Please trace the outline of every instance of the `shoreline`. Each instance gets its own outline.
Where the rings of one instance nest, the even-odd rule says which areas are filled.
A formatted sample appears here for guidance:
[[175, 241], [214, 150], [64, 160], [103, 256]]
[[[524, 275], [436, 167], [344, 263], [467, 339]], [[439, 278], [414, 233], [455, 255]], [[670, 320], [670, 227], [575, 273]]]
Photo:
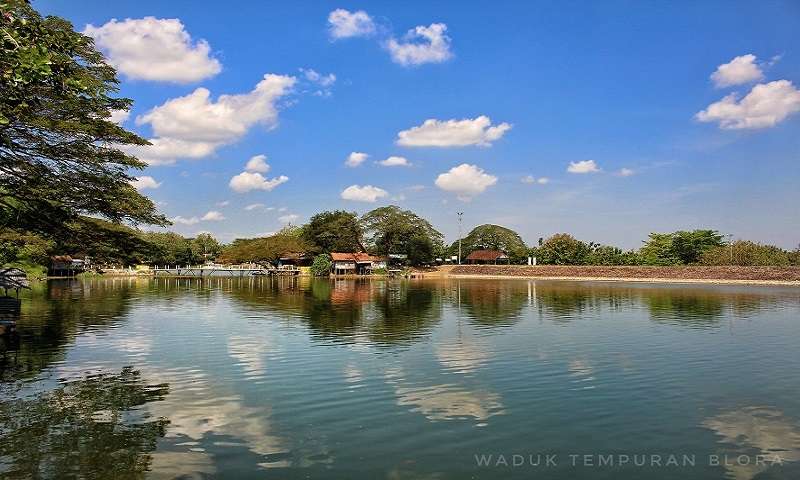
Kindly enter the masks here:
[[536, 266], [516, 265], [456, 265], [439, 269], [438, 275], [442, 277], [462, 278], [509, 279], [580, 281], [609, 282], [626, 282], [686, 284], [772, 285], [800, 287], [800, 267], [702, 266], [569, 266], [547, 265]]
[[587, 282], [607, 282], [612, 283], [685, 284], [726, 285], [776, 286], [783, 286], [800, 287], [800, 281], [784, 280], [731, 279], [700, 279], [668, 278], [618, 277], [543, 276], [523, 275], [502, 275], [480, 274], [449, 274], [445, 275], [439, 275], [423, 276], [422, 279], [475, 279], [498, 280], [531, 280], [554, 281]]

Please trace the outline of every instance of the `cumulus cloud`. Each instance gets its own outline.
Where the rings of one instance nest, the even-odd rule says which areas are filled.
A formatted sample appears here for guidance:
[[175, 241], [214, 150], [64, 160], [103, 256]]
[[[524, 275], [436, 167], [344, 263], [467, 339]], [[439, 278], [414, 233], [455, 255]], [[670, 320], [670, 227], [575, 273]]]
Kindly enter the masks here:
[[388, 192], [386, 190], [370, 185], [361, 186], [357, 185], [351, 185], [341, 192], [341, 198], [346, 200], [366, 202], [373, 203], [380, 199], [388, 196]]
[[461, 147], [475, 145], [486, 147], [491, 146], [492, 142], [501, 138], [513, 126], [507, 123], [501, 123], [493, 126], [491, 120], [488, 116], [482, 115], [472, 119], [465, 119], [459, 120], [453, 119], [444, 121], [435, 119], [427, 119], [419, 126], [399, 132], [396, 143], [401, 146], [414, 147]]
[[211, 100], [211, 92], [205, 88], [198, 88], [193, 92], [185, 96], [172, 99], [136, 118], [137, 125], [150, 124], [156, 136], [201, 142], [222, 143], [229, 143], [240, 138], [255, 124], [261, 124], [267, 127], [274, 127], [277, 123], [278, 112], [276, 106], [276, 101], [288, 93], [296, 81], [294, 77], [267, 73], [252, 91], [244, 94], [222, 95], [215, 101]]
[[483, 192], [489, 187], [497, 184], [497, 177], [486, 173], [485, 171], [477, 166], [464, 163], [449, 170], [448, 172], [439, 174], [435, 182], [436, 186], [445, 191], [456, 193], [459, 199], [466, 201], [472, 197]]
[[260, 124], [272, 129], [277, 125], [278, 113], [276, 102], [289, 93], [296, 81], [295, 77], [271, 74], [266, 74], [253, 90], [245, 94], [222, 95], [215, 101], [211, 99], [210, 90], [199, 88], [185, 96], [172, 99], [136, 118], [136, 125], [150, 125], [156, 138], [150, 138], [151, 146], [124, 146], [120, 148], [152, 165], [172, 164], [179, 159], [195, 159], [211, 155], [221, 146], [232, 143], [243, 137], [252, 126]]
[[156, 189], [161, 186], [161, 182], [157, 182], [152, 176], [141, 176], [136, 178], [130, 182], [133, 187], [137, 190], [152, 189]]
[[697, 120], [703, 122], [717, 122], [721, 129], [758, 129], [772, 127], [800, 110], [800, 92], [789, 80], [780, 80], [762, 84], [755, 85], [747, 95], [739, 100], [737, 94], [733, 93], [710, 105], [704, 110], [694, 115]]
[[752, 54], [745, 54], [747, 55], [738, 56], [729, 62], [721, 65], [710, 76], [716, 87], [720, 88], [730, 86], [753, 82], [762, 80], [764, 76], [760, 67], [756, 62], [756, 56]]
[[220, 72], [222, 67], [219, 61], [211, 56], [211, 48], [205, 40], [192, 41], [191, 37], [179, 19], [158, 19], [151, 16], [140, 19], [128, 19], [121, 21], [114, 19], [99, 27], [90, 24], [85, 27], [83, 33], [94, 38], [96, 45], [105, 55], [109, 63], [128, 78], [179, 83], [190, 83], [211, 77]]
[[299, 216], [295, 214], [288, 214], [279, 217], [278, 220], [282, 223], [288, 224], [289, 223], [296, 222], [299, 218]]
[[377, 163], [383, 166], [389, 167], [402, 166], [411, 166], [411, 164], [405, 157], [395, 156], [391, 156], [386, 159], [378, 162]]
[[225, 219], [224, 215], [221, 212], [217, 211], [209, 211], [199, 220], [204, 221], [220, 221]]
[[209, 211], [201, 217], [193, 216], [188, 218], [180, 216], [176, 216], [169, 219], [172, 223], [185, 225], [189, 226], [194, 225], [203, 221], [221, 221], [225, 219], [224, 215], [220, 212], [216, 211]]
[[351, 152], [345, 162], [345, 165], [349, 167], [356, 167], [360, 165], [365, 161], [366, 161], [369, 156], [368, 154], [360, 152]]
[[394, 38], [389, 39], [386, 45], [394, 62], [404, 66], [415, 66], [428, 63], [440, 63], [449, 60], [453, 55], [450, 49], [451, 45], [451, 40], [445, 33], [447, 29], [446, 23], [434, 23], [429, 26], [418, 26], [408, 31], [401, 42]]
[[129, 118], [130, 112], [127, 110], [112, 110], [109, 119], [112, 122], [121, 125]]
[[194, 142], [168, 138], [153, 138], [148, 140], [152, 145], [124, 145], [118, 147], [123, 151], [153, 166], [174, 164], [179, 159], [197, 159], [205, 157], [212, 154], [218, 148], [216, 144], [205, 142]]
[[282, 175], [274, 178], [268, 179], [259, 173], [243, 172], [233, 177], [232, 177], [229, 183], [230, 188], [239, 193], [244, 193], [253, 190], [259, 190], [270, 191], [289, 180], [288, 176]]
[[[239, 193], [244, 193], [253, 190], [259, 190], [270, 191], [279, 185], [288, 181], [288, 177], [283, 175], [270, 179], [266, 178], [262, 173], [266, 173], [271, 169], [270, 165], [266, 163], [267, 155], [257, 155], [250, 158], [245, 166], [245, 171], [231, 178], [229, 182], [230, 188]], [[262, 204], [253, 204], [257, 206]]]
[[594, 160], [583, 160], [585, 161], [570, 162], [566, 172], [578, 174], [596, 173], [600, 171], [600, 169]]
[[631, 176], [635, 174], [635, 172], [633, 169], [622, 167], [617, 173], [618, 176], [625, 177]]
[[541, 185], [549, 183], [550, 179], [546, 177], [542, 177], [536, 178], [531, 175], [527, 175], [523, 177], [522, 176], [521, 181], [522, 183], [531, 184], [541, 184]]
[[186, 225], [194, 225], [200, 222], [199, 218], [195, 216], [193, 217], [187, 218], [180, 216], [176, 216], [169, 219], [172, 223]]
[[345, 38], [364, 36], [368, 36], [374, 34], [377, 29], [373, 20], [365, 11], [361, 10], [353, 12], [343, 9], [337, 9], [330, 12], [328, 19], [328, 25], [330, 37], [335, 40]]
[[252, 172], [266, 173], [270, 170], [270, 166], [266, 162], [266, 155], [261, 154], [251, 157], [246, 164], [245, 169], [248, 172], [254, 173]]

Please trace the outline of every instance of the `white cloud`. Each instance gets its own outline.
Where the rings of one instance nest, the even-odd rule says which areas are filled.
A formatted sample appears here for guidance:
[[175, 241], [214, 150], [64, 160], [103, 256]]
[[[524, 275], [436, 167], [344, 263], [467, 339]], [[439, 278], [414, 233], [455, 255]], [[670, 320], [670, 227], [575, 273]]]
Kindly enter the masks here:
[[275, 104], [279, 98], [289, 93], [296, 81], [295, 77], [267, 73], [252, 91], [244, 94], [220, 95], [217, 101], [212, 101], [209, 89], [199, 88], [185, 96], [172, 99], [136, 118], [137, 125], [150, 124], [156, 136], [196, 142], [229, 143], [240, 138], [255, 124], [261, 124], [273, 128], [277, 123], [278, 112]]
[[94, 38], [96, 45], [106, 56], [110, 64], [130, 79], [184, 83], [194, 82], [214, 76], [221, 71], [221, 63], [211, 56], [211, 48], [205, 40], [194, 42], [179, 19], [158, 19], [150, 16], [140, 19], [128, 19], [121, 21], [114, 19], [99, 27], [87, 24], [83, 33]]
[[130, 182], [133, 187], [137, 190], [152, 189], [156, 189], [160, 187], [162, 183], [157, 181], [151, 176], [141, 176], [136, 178]]
[[366, 161], [369, 156], [368, 154], [360, 152], [351, 152], [344, 164], [349, 167], [356, 167], [360, 165], [365, 161]]
[[696, 114], [695, 118], [702, 122], [718, 122], [720, 129], [756, 129], [772, 127], [785, 119], [790, 115], [800, 111], [800, 90], [796, 89], [789, 80], [779, 80], [763, 84], [755, 85], [749, 93], [739, 101], [735, 93], [726, 96], [721, 100], [710, 105], [704, 110]]
[[232, 143], [244, 136], [251, 127], [259, 123], [271, 129], [277, 125], [278, 113], [276, 102], [289, 93], [296, 81], [295, 77], [270, 74], [266, 74], [252, 91], [244, 94], [222, 95], [215, 101], [211, 100], [210, 91], [201, 87], [188, 95], [172, 99], [136, 118], [136, 125], [150, 124], [156, 137], [150, 139], [151, 146], [123, 146], [119, 148], [152, 165], [172, 164], [179, 159], [191, 159], [202, 158], [212, 154], [221, 146]]
[[342, 191], [340, 195], [342, 199], [354, 201], [368, 202], [373, 203], [380, 199], [388, 196], [388, 192], [386, 190], [370, 185], [361, 186], [357, 185], [351, 185]]
[[323, 87], [327, 87], [331, 86], [335, 83], [337, 78], [335, 74], [331, 73], [327, 75], [323, 75], [317, 72], [313, 69], [308, 69], [300, 68], [300, 70], [308, 81], [315, 83]]
[[230, 203], [230, 201], [226, 200], [225, 201], [221, 201], [216, 203], [216, 206], [221, 207], [225, 207], [229, 205]]
[[484, 170], [474, 165], [464, 163], [449, 170], [448, 172], [440, 174], [435, 181], [435, 185], [441, 189], [450, 192], [456, 193], [461, 200], [467, 200], [474, 196], [483, 192], [489, 187], [496, 184], [497, 177], [486, 173]]
[[224, 215], [221, 212], [217, 211], [209, 211], [199, 220], [204, 221], [220, 221], [225, 219]]
[[109, 119], [112, 122], [121, 125], [129, 118], [130, 112], [127, 110], [112, 110]]
[[298, 69], [303, 73], [306, 81], [310, 83], [314, 87], [319, 87], [312, 92], [315, 96], [328, 97], [332, 95], [332, 87], [336, 81], [337, 78], [335, 74], [331, 73], [324, 75], [312, 69], [307, 69], [302, 68]]
[[295, 222], [299, 219], [299, 216], [295, 214], [288, 214], [286, 215], [281, 216], [277, 219], [282, 223], [286, 223], [286, 224], [290, 223]]
[[262, 154], [251, 157], [246, 164], [245, 169], [248, 172], [254, 173], [252, 172], [266, 173], [270, 170], [270, 166], [266, 162], [267, 156]]
[[566, 172], [578, 174], [596, 173], [600, 171], [600, 169], [594, 160], [583, 160], [585, 161], [570, 162]]
[[329, 33], [332, 39], [337, 39], [362, 36], [368, 36], [376, 32], [376, 27], [374, 21], [365, 11], [361, 10], [353, 12], [343, 9], [337, 9], [329, 13], [328, 20]]
[[378, 162], [377, 163], [383, 166], [389, 167], [402, 166], [408, 167], [412, 165], [405, 157], [395, 156], [391, 156], [386, 159]]
[[262, 203], [254, 203], [248, 205], [244, 207], [244, 210], [249, 211], [251, 211], [259, 209], [262, 209], [266, 206]]
[[200, 222], [200, 220], [198, 217], [194, 216], [190, 218], [186, 218], [181, 216], [176, 216], [169, 219], [172, 223], [187, 225], [194, 225]]
[[546, 177], [544, 177], [536, 178], [531, 175], [527, 175], [523, 177], [522, 176], [521, 181], [522, 183], [531, 184], [545, 184], [549, 183], [550, 179]]
[[741, 55], [736, 57], [728, 63], [720, 65], [710, 77], [717, 88], [725, 87], [763, 80], [764, 76], [760, 66], [756, 64], [756, 56], [752, 54]]
[[180, 216], [176, 216], [169, 219], [172, 223], [185, 225], [189, 226], [197, 224], [203, 221], [221, 221], [225, 219], [224, 215], [220, 212], [212, 210], [208, 212], [201, 217], [193, 216], [188, 218]]
[[633, 169], [622, 167], [617, 173], [618, 176], [626, 177], [634, 175], [636, 173]]
[[244, 193], [253, 190], [261, 190], [270, 191], [289, 180], [287, 176], [283, 175], [270, 179], [268, 179], [259, 173], [243, 172], [233, 177], [232, 177], [229, 183], [230, 188], [239, 193]]
[[457, 120], [453, 119], [444, 121], [435, 119], [427, 119], [419, 126], [399, 132], [396, 143], [401, 146], [414, 147], [460, 147], [474, 145], [486, 147], [491, 146], [491, 142], [499, 139], [513, 126], [507, 123], [503, 123], [492, 126], [491, 120], [488, 116], [482, 115], [472, 119]]
[[174, 164], [178, 159], [197, 159], [205, 157], [212, 154], [217, 147], [215, 144], [204, 142], [189, 142], [181, 140], [168, 138], [153, 138], [148, 140], [152, 145], [123, 145], [117, 147], [125, 152], [153, 166]]
[[423, 26], [418, 26], [407, 32], [402, 41], [392, 38], [387, 42], [386, 46], [389, 51], [394, 62], [404, 66], [414, 66], [429, 63], [440, 63], [450, 59], [453, 55], [450, 50], [451, 40], [446, 34], [447, 26], [442, 23], [434, 23], [427, 27]]

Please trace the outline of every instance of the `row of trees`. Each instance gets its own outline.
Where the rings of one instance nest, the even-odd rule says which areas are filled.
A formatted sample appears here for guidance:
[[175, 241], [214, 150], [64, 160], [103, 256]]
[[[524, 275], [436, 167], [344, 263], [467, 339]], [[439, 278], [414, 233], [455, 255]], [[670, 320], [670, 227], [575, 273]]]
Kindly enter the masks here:
[[218, 260], [223, 262], [238, 263], [252, 262], [267, 263], [276, 261], [280, 255], [289, 252], [311, 255], [329, 254], [333, 252], [353, 252], [366, 251], [378, 255], [400, 254], [406, 256], [409, 264], [416, 265], [432, 262], [444, 254], [443, 235], [426, 220], [412, 212], [395, 206], [388, 206], [375, 209], [359, 217], [356, 213], [339, 210], [322, 212], [312, 216], [308, 223], [300, 227], [288, 227], [269, 237], [250, 239], [237, 239], [223, 250]]

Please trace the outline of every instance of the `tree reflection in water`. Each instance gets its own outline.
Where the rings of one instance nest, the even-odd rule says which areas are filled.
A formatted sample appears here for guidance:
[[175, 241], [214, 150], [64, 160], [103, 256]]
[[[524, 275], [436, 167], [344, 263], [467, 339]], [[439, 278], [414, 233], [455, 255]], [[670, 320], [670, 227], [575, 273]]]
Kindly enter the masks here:
[[0, 471], [2, 478], [15, 479], [43, 478], [126, 479], [144, 478], [152, 459], [150, 453], [154, 451], [158, 439], [164, 436], [169, 421], [165, 418], [150, 419], [143, 406], [151, 402], [163, 399], [169, 392], [168, 384], [148, 385], [144, 383], [139, 373], [131, 368], [125, 368], [118, 374], [100, 374], [69, 382], [52, 391], [27, 396], [13, 395], [17, 399], [0, 402]]

